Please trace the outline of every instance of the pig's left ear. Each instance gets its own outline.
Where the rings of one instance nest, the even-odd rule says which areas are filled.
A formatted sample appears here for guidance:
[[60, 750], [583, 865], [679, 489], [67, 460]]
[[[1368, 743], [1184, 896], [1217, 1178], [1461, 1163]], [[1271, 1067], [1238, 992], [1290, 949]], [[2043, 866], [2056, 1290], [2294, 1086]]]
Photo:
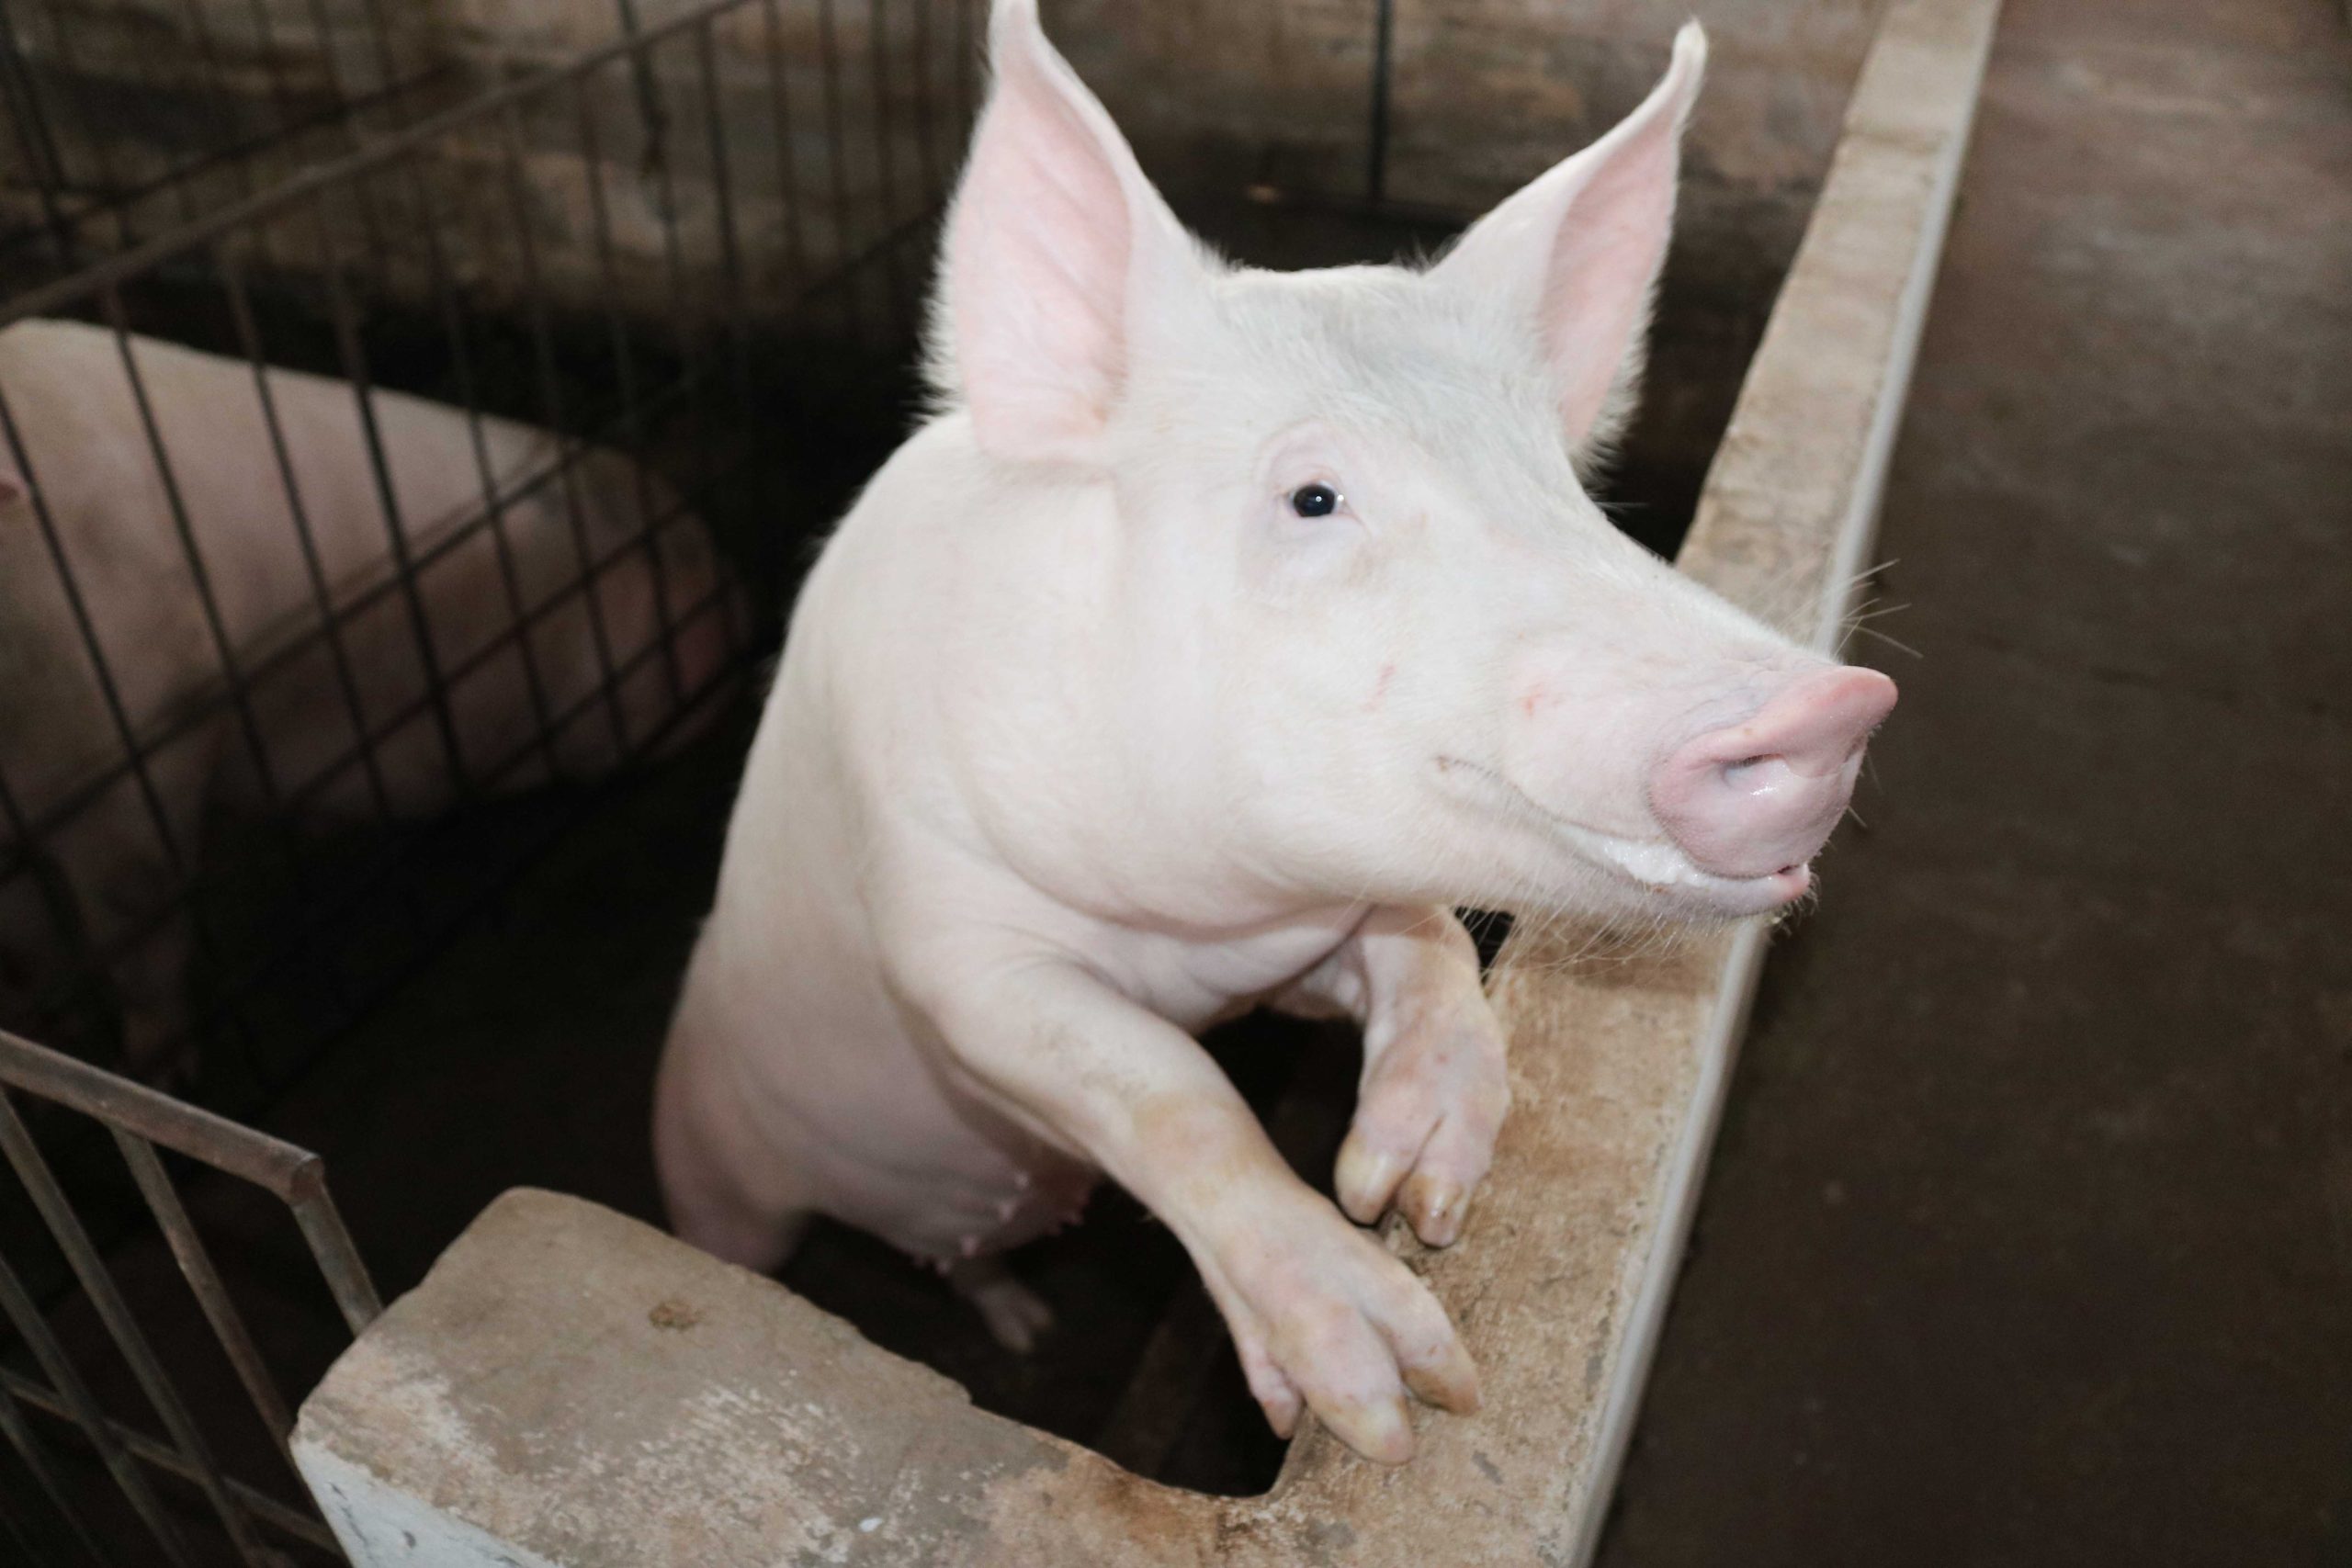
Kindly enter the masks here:
[[1432, 270], [1433, 277], [1501, 304], [1515, 319], [1533, 323], [1553, 377], [1565, 437], [1580, 468], [1613, 443], [1633, 411], [1652, 297], [1671, 234], [1681, 133], [1701, 83], [1707, 51], [1703, 30], [1693, 21], [1679, 31], [1665, 78], [1644, 103], [1600, 141], [1555, 166], [1475, 223]]
[[997, 0], [989, 30], [994, 82], [949, 219], [930, 333], [929, 377], [943, 400], [968, 405], [980, 445], [1000, 457], [1085, 461], [1125, 387], [1131, 367], [1148, 351], [1143, 333], [1181, 335], [1185, 313], [1201, 297], [1202, 255], [1147, 179], [1107, 113], [1042, 34], [1034, 0]]

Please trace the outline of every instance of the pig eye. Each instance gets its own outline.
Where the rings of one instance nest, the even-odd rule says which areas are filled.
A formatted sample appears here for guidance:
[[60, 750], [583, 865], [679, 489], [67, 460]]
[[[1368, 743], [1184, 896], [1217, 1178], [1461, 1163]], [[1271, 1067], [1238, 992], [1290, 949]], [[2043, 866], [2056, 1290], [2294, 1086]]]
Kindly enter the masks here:
[[1313, 483], [1296, 489], [1288, 498], [1291, 508], [1301, 518], [1318, 518], [1330, 515], [1338, 510], [1343, 499], [1337, 491], [1328, 484]]

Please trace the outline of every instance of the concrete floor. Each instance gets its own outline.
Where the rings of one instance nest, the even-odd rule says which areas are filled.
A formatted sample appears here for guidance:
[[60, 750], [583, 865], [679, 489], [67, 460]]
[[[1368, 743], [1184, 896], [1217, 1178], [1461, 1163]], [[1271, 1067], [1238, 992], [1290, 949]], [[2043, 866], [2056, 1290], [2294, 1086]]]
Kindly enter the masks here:
[[1774, 954], [1609, 1539], [1604, 1565], [2352, 1562], [2352, 47], [2334, 0], [2009, 0], [1885, 509], [1882, 599], [1911, 607], [1877, 623], [1920, 656], [1860, 640], [1905, 691], [1816, 913]]

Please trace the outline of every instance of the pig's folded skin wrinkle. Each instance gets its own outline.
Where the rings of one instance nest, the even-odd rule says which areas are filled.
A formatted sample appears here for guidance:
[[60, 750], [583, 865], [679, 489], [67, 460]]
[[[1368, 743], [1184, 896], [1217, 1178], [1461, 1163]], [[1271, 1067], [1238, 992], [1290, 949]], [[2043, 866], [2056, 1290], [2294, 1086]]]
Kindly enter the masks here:
[[[942, 409], [889, 459], [831, 540], [797, 604], [730, 828], [719, 885], [668, 1040], [655, 1107], [656, 1155], [674, 1224], [697, 1245], [764, 1269], [820, 1211], [947, 1265], [1005, 1250], [1057, 1223], [1100, 1174], [1124, 1184], [1182, 1240], [1223, 1315], [1268, 1419], [1288, 1433], [1304, 1405], [1362, 1454], [1395, 1463], [1412, 1452], [1408, 1394], [1460, 1412], [1477, 1404], [1476, 1372], [1435, 1299], [1358, 1225], [1396, 1209], [1432, 1245], [1460, 1236], [1508, 1102], [1503, 1042], [1454, 906], [1651, 919], [1752, 915], [1798, 897], [1892, 685], [1805, 652], [1661, 564], [1611, 528], [1578, 480], [1629, 411], [1650, 297], [1671, 226], [1679, 132], [1701, 80], [1703, 37], [1686, 28], [1659, 87], [1611, 132], [1511, 197], [1434, 265], [1277, 275], [1224, 265], [1180, 230], [1102, 108], [1041, 35], [1031, 0], [1003, 0], [992, 19], [994, 81], [944, 242], [929, 367]], [[1362, 1022], [1365, 1068], [1331, 1203], [1295, 1178], [1194, 1035], [1257, 1002]], [[972, 1288], [1008, 1340], [1035, 1331], [1034, 1312], [1011, 1325], [1001, 1274]]]

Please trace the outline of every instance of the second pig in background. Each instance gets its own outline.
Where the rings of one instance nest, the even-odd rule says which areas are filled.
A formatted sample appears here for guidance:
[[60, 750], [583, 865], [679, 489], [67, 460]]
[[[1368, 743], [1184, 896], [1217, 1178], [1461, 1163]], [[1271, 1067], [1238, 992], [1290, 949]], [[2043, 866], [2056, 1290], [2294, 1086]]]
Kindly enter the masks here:
[[11, 438], [0, 446], [0, 771], [23, 841], [0, 819], [0, 1026], [35, 1031], [61, 991], [96, 984], [111, 990], [129, 1069], [152, 1075], [183, 1037], [192, 931], [184, 905], [211, 807], [278, 815], [311, 829], [428, 818], [466, 799], [597, 777], [706, 722], [743, 637], [741, 595], [703, 525], [660, 479], [616, 452], [567, 446], [552, 433], [379, 389], [361, 400], [348, 382], [234, 360], [76, 321], [28, 320], [0, 333], [0, 382]]

